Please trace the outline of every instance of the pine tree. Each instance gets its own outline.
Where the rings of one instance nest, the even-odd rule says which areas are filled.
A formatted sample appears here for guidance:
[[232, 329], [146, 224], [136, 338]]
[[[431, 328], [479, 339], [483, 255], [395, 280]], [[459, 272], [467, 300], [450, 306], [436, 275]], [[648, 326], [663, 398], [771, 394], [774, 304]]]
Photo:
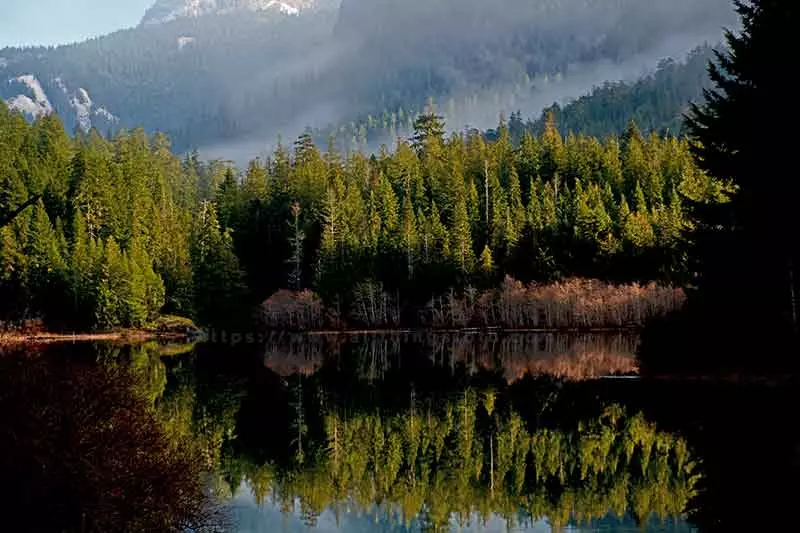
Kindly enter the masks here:
[[566, 155], [563, 140], [558, 130], [556, 123], [555, 114], [551, 112], [547, 114], [545, 125], [545, 129], [541, 140], [542, 144], [542, 154], [539, 167], [539, 171], [542, 178], [546, 180], [555, 179], [556, 174], [562, 172], [565, 167], [565, 161]]
[[465, 198], [461, 194], [456, 201], [453, 223], [450, 233], [451, 237], [450, 250], [455, 263], [460, 267], [462, 271], [468, 273], [472, 271], [475, 261], [471, 234]]
[[479, 262], [481, 271], [484, 275], [490, 275], [494, 272], [495, 268], [491, 250], [487, 244], [484, 248], [480, 256]]
[[747, 313], [741, 307], [746, 302], [749, 309], [757, 307], [760, 315], [747, 324], [749, 330], [756, 322], [777, 332], [800, 333], [800, 245], [797, 237], [800, 231], [795, 205], [800, 193], [800, 181], [786, 177], [786, 169], [795, 168], [793, 136], [769, 134], [797, 121], [797, 106], [790, 105], [780, 113], [765, 112], [765, 105], [794, 101], [793, 89], [779, 70], [768, 66], [763, 58], [783, 56], [786, 50], [785, 37], [795, 31], [800, 20], [800, 8], [797, 2], [774, 0], [737, 0], [735, 4], [742, 23], [741, 32], [726, 32], [727, 51], [717, 52], [708, 72], [715, 87], [706, 93], [704, 104], [692, 106], [687, 126], [694, 141], [692, 148], [700, 167], [714, 177], [738, 187], [730, 202], [720, 205], [694, 205], [695, 215], [702, 223], [697, 253], [701, 259], [702, 276], [697, 282], [704, 292], [704, 298], [719, 308], [707, 312], [735, 320]]
[[243, 287], [243, 278], [234, 250], [230, 232], [221, 230], [214, 203], [204, 202], [201, 206], [196, 220], [192, 238], [192, 256], [194, 273], [195, 302], [198, 318], [205, 323], [225, 322], [235, 319], [241, 312], [241, 299]]
[[410, 196], [406, 195], [403, 202], [402, 216], [400, 230], [401, 234], [402, 246], [406, 256], [408, 276], [410, 280], [414, 273], [414, 265], [416, 261], [416, 252], [418, 244], [418, 240], [416, 219], [413, 208]]
[[33, 215], [28, 230], [27, 244], [25, 250], [27, 261], [28, 272], [26, 277], [31, 299], [31, 303], [35, 308], [45, 312], [54, 312], [51, 306], [62, 301], [62, 293], [65, 288], [66, 264], [61, 254], [60, 244], [43, 202], [40, 200], [34, 209]]
[[543, 186], [539, 180], [535, 181], [531, 179], [529, 190], [530, 190], [528, 203], [526, 207], [526, 224], [535, 232], [541, 232], [544, 226], [544, 222], [542, 212], [542, 206], [540, 197]]
[[379, 178], [379, 195], [380, 193], [382, 219], [384, 231], [384, 239], [390, 242], [395, 234], [399, 223], [399, 209], [397, 197], [388, 179], [383, 174]]
[[303, 245], [306, 237], [301, 228], [300, 221], [300, 216], [302, 212], [302, 208], [298, 202], [294, 202], [291, 207], [292, 221], [292, 232], [291, 243], [292, 255], [289, 261], [290, 265], [289, 286], [296, 291], [302, 290], [303, 254]]
[[445, 133], [445, 127], [443, 117], [431, 112], [419, 116], [414, 122], [413, 127], [414, 133], [412, 139], [412, 147], [420, 154], [429, 149], [435, 148], [443, 142]]
[[237, 224], [238, 208], [240, 204], [238, 180], [233, 169], [228, 168], [223, 181], [220, 186], [216, 194], [216, 202], [220, 225], [224, 228], [231, 227]]
[[[514, 228], [517, 233], [521, 232], [525, 225], [526, 219], [526, 211], [523, 202], [520, 182], [516, 167], [512, 166], [509, 177], [509, 198], [508, 203]], [[514, 238], [506, 239], [513, 244], [516, 242], [518, 235]]]
[[449, 257], [451, 248], [451, 234], [454, 243], [456, 236], [450, 233], [442, 222], [439, 210], [435, 202], [431, 205], [431, 212], [429, 217], [430, 233], [432, 238], [431, 255], [432, 258], [438, 258]]

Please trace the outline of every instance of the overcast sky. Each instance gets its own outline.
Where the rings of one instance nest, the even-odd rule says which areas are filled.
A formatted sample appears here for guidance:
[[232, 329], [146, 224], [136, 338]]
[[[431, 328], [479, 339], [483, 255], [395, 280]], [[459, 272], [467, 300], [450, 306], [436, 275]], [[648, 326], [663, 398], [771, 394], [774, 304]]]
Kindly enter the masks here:
[[73, 42], [138, 24], [147, 8], [154, 3], [154, 0], [0, 0], [0, 47], [35, 44], [52, 45]]

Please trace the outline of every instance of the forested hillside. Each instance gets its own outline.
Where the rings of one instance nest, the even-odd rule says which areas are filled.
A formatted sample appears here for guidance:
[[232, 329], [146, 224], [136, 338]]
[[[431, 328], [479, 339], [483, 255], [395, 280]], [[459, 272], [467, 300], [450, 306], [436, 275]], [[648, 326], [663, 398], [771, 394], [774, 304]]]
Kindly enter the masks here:
[[444, 137], [444, 124], [434, 115], [419, 117], [411, 143], [400, 142], [393, 153], [378, 154], [323, 152], [305, 135], [291, 149], [279, 148], [268, 161], [253, 161], [244, 173], [220, 163], [202, 164], [194, 157], [178, 160], [164, 136], [147, 137], [143, 131], [124, 132], [107, 141], [93, 132], [70, 139], [52, 114], [29, 126], [21, 115], [0, 109], [0, 267], [2, 316], [6, 321], [42, 316], [51, 324], [90, 328], [141, 325], [161, 312], [189, 315], [204, 323], [236, 320], [279, 289], [311, 289], [344, 314], [368, 290], [381, 295], [392, 294], [398, 307], [423, 305], [437, 295], [498, 286], [506, 275], [527, 282], [582, 276], [618, 281], [682, 281], [687, 274], [686, 233], [691, 227], [683, 201], [716, 202], [725, 198], [723, 187], [695, 168], [686, 142], [670, 137], [643, 136], [633, 127], [622, 138], [598, 139], [580, 136], [561, 137], [552, 121], [540, 138], [526, 135], [515, 149], [506, 125], [501, 125], [497, 142], [486, 142], [481, 134]]
[[[554, 113], [561, 135], [571, 133], [600, 137], [611, 135], [622, 135], [632, 121], [642, 132], [672, 133], [678, 135], [683, 132], [683, 114], [688, 111], [690, 102], [697, 102], [703, 99], [703, 90], [711, 85], [706, 68], [714, 50], [711, 46], [705, 45], [692, 50], [687, 57], [680, 60], [669, 59], [662, 61], [654, 72], [634, 82], [608, 82], [597, 86], [589, 93], [562, 105], [555, 102], [545, 109], [539, 117], [525, 120], [520, 110], [510, 113], [508, 125], [513, 142], [518, 145], [526, 131], [539, 136], [544, 132], [547, 116]], [[425, 112], [425, 108], [405, 109], [398, 112], [388, 110], [337, 126], [313, 131], [314, 138], [324, 140], [333, 135], [338, 145], [355, 149], [374, 149], [382, 143], [391, 143], [399, 136], [409, 136], [413, 131], [413, 124], [417, 117]], [[442, 104], [429, 103], [428, 109], [434, 108], [444, 116], [448, 122], [458, 123], [470, 107], [477, 104], [477, 100], [469, 99], [461, 104], [451, 100]], [[486, 133], [487, 139], [497, 139], [497, 132], [490, 128]]]
[[178, 150], [251, 140], [251, 158], [281, 134], [294, 137], [307, 126], [322, 127], [387, 112], [399, 130], [432, 98], [454, 109], [448, 117], [454, 130], [468, 124], [481, 128], [493, 126], [500, 112], [520, 109], [531, 115], [553, 101], [552, 93], [579, 95], [604, 80], [635, 77], [644, 68], [667, 56], [681, 55], [704, 40], [719, 40], [721, 26], [735, 23], [729, 0], [657, 0], [649, 3], [636, 0], [558, 0], [549, 2], [422, 0], [403, 2], [345, 0], [340, 8], [327, 2], [294, 17], [275, 12], [233, 12], [145, 25], [78, 44], [50, 49], [0, 50], [0, 79], [15, 81], [10, 84], [0, 83], [0, 97], [37, 115], [52, 107], [66, 120], [68, 130], [98, 126], [102, 130], [137, 127], [168, 132]]
[[[707, 70], [709, 61], [713, 58], [714, 49], [708, 45], [693, 50], [685, 60], [677, 61], [670, 59], [662, 62], [656, 72], [634, 83], [607, 83], [595, 89], [589, 94], [563, 106], [556, 104], [545, 110], [536, 122], [526, 124], [524, 128], [538, 135], [544, 131], [548, 114], [553, 113], [562, 133], [574, 132], [594, 136], [601, 136], [623, 133], [631, 120], [643, 131], [679, 134], [684, 132], [683, 115], [690, 109], [690, 102], [700, 102], [703, 98], [703, 90], [709, 88], [711, 83]], [[519, 128], [515, 128], [516, 138], [521, 136]]]

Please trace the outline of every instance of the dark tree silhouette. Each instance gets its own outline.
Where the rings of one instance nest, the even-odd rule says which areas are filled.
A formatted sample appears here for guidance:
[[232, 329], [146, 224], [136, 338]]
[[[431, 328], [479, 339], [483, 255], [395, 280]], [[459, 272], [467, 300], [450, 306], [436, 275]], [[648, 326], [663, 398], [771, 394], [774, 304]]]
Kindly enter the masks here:
[[[705, 370], [740, 369], [774, 370], [796, 364], [798, 320], [798, 265], [800, 261], [799, 222], [796, 205], [800, 188], [795, 167], [792, 136], [783, 133], [785, 126], [798, 120], [796, 107], [789, 105], [792, 88], [775, 64], [787, 53], [786, 40], [800, 21], [800, 6], [795, 2], [780, 0], [736, 0], [736, 8], [742, 20], [741, 33], [727, 32], [728, 51], [716, 53], [716, 60], [708, 66], [715, 88], [705, 91], [705, 104], [692, 106], [687, 122], [697, 164], [714, 177], [728, 182], [736, 188], [729, 203], [693, 203], [697, 229], [694, 234], [696, 290], [691, 296], [689, 311], [675, 322], [651, 329], [642, 354], [660, 360], [651, 350], [665, 355], [663, 363], [683, 353], [694, 369], [701, 360]], [[781, 112], [769, 111], [768, 106], [780, 106]], [[689, 338], [674, 334], [680, 328]]]
[[0, 489], [0, 506], [4, 523], [10, 530], [79, 532], [218, 531], [228, 520], [206, 490], [205, 467], [201, 455], [186, 441], [161, 425], [145, 392], [146, 385], [141, 376], [127, 368], [82, 361], [85, 352], [79, 350], [62, 360], [52, 357], [44, 350], [29, 347], [24, 351], [0, 352], [0, 471], [5, 479], [14, 480]]
[[[728, 253], [719, 254], [716, 246], [704, 282], [706, 288], [727, 293], [726, 298], [759, 302], [764, 312], [759, 314], [771, 324], [797, 331], [798, 318], [797, 303], [798, 288], [797, 267], [800, 260], [800, 244], [797, 240], [798, 220], [795, 208], [799, 191], [791, 147], [791, 136], [777, 135], [789, 117], [782, 113], [768, 113], [765, 106], [789, 102], [791, 88], [776, 68], [764, 59], [781, 57], [785, 52], [785, 39], [800, 20], [800, 11], [796, 2], [777, 0], [749, 0], [735, 2], [743, 23], [743, 32], [738, 35], [728, 32], [729, 52], [718, 52], [716, 63], [711, 63], [709, 73], [717, 88], [706, 92], [706, 103], [701, 106], [694, 105], [687, 125], [696, 142], [694, 151], [700, 166], [718, 178], [732, 181], [739, 189], [728, 205], [718, 207], [714, 213], [704, 212], [703, 222], [710, 228], [719, 228], [733, 248]], [[724, 256], [725, 264], [717, 264]]]

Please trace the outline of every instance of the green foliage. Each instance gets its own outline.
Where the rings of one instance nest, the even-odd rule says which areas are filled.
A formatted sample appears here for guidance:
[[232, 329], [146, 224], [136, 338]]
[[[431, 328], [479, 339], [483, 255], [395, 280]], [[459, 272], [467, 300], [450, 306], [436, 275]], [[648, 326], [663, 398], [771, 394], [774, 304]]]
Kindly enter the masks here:
[[191, 236], [191, 252], [194, 276], [195, 298], [195, 307], [199, 319], [205, 323], [221, 323], [241, 316], [241, 299], [245, 288], [238, 260], [233, 248], [233, 242], [230, 230], [222, 230], [218, 219], [215, 205], [210, 202], [202, 202]]
[[[4, 114], [0, 131], [21, 152], [6, 162], [8, 186], [1, 199], [9, 212], [24, 206], [0, 231], [0, 254], [4, 320], [41, 316], [57, 327], [84, 328], [140, 327], [161, 312], [190, 316], [202, 323], [237, 323], [248, 318], [252, 308], [280, 289], [314, 289], [331, 306], [349, 314], [359, 286], [381, 287], [381, 298], [395, 315], [408, 304], [420, 306], [443, 294], [457, 295], [469, 287], [495, 285], [507, 275], [526, 282], [580, 276], [619, 281], [683, 281], [688, 275], [686, 240], [693, 227], [683, 206], [690, 200], [715, 204], [725, 199], [725, 188], [693, 165], [688, 142], [671, 137], [644, 136], [632, 125], [622, 139], [596, 139], [578, 135], [561, 136], [552, 114], [542, 137], [528, 136], [515, 148], [508, 125], [501, 121], [496, 142], [475, 131], [443, 138], [444, 124], [431, 113], [417, 121], [418, 134], [412, 142], [399, 141], [394, 151], [382, 150], [377, 154], [320, 152], [308, 134], [297, 140], [293, 156], [279, 146], [267, 161], [253, 161], [244, 176], [227, 163], [175, 159], [164, 136], [148, 137], [142, 130], [123, 132], [108, 141], [94, 131], [71, 140], [58, 134], [58, 123], [47, 119], [29, 126], [15, 114]], [[45, 152], [26, 153], [25, 138], [53, 138], [43, 145]], [[19, 177], [38, 164], [48, 179], [27, 183]]]
[[21, 117], [0, 105], [0, 150], [16, 150], [16, 155], [3, 160], [5, 187], [0, 197], [0, 219], [5, 216], [0, 233], [0, 269], [3, 281], [0, 320], [44, 319], [51, 328], [100, 329], [141, 326], [165, 308], [190, 313], [193, 307], [194, 293], [190, 257], [190, 231], [198, 185], [197, 170], [207, 172], [204, 167], [182, 167], [163, 136], [149, 137], [141, 130], [123, 132], [110, 141], [93, 132], [70, 140], [57, 118], [47, 115], [29, 126]]

